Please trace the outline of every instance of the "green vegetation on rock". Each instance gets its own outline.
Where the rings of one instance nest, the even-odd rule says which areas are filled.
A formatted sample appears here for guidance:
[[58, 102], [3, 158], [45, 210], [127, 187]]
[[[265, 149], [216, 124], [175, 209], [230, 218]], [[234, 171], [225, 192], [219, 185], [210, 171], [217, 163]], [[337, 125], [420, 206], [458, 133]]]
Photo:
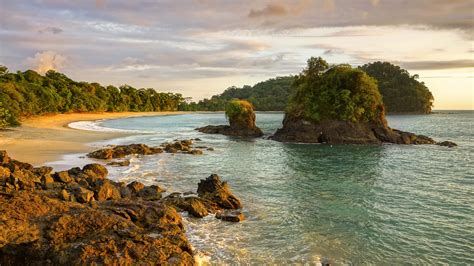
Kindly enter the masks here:
[[16, 126], [21, 118], [37, 115], [56, 113], [81, 112], [122, 112], [177, 111], [178, 107], [184, 100], [181, 94], [167, 93], [158, 92], [153, 89], [138, 89], [125, 85], [119, 87], [109, 86], [105, 87], [97, 83], [77, 82], [72, 80], [63, 74], [50, 70], [43, 76], [34, 71], [30, 70], [23, 72], [9, 73], [6, 67], [0, 66], [0, 126]]
[[383, 97], [384, 104], [387, 112], [392, 113], [430, 113], [432, 109], [434, 99], [432, 94], [423, 82], [418, 81], [418, 75], [411, 76], [408, 71], [388, 62], [375, 62], [359, 67], [378, 81], [378, 85], [380, 92]]
[[252, 104], [250, 102], [243, 100], [239, 100], [235, 99], [230, 101], [226, 104], [225, 111], [226, 118], [228, 119], [231, 126], [250, 127], [255, 127], [255, 115]]
[[328, 63], [319, 57], [317, 58], [312, 57], [308, 61], [307, 67], [296, 79], [294, 85], [296, 90], [294, 95], [290, 98], [287, 110], [287, 115], [297, 118], [300, 118], [314, 122], [319, 122], [325, 120], [335, 120], [355, 122], [369, 122], [382, 121], [384, 110], [381, 96], [378, 90], [376, 81], [361, 70], [352, 68], [350, 65], [340, 65], [329, 67]]

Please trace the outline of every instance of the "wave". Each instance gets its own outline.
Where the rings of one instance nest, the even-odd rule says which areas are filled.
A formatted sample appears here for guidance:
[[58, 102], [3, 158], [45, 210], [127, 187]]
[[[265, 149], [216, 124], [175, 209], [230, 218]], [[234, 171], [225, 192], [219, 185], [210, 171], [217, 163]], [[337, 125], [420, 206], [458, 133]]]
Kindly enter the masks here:
[[82, 130], [90, 131], [105, 132], [111, 132], [130, 133], [153, 133], [153, 132], [134, 130], [121, 129], [104, 127], [100, 125], [101, 123], [105, 121], [106, 120], [99, 120], [95, 121], [81, 121], [73, 122], [68, 124], [68, 127], [75, 129]]

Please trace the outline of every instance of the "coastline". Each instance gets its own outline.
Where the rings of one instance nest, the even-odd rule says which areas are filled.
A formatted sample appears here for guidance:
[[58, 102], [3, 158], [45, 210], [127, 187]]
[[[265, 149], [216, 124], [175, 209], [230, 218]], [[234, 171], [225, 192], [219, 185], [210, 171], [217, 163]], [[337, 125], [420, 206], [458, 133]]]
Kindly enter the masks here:
[[159, 116], [190, 113], [188, 112], [150, 112], [94, 113], [77, 113], [48, 115], [29, 118], [22, 121], [22, 125], [18, 127], [0, 131], [0, 150], [6, 150], [12, 157], [21, 161], [25, 161], [37, 166], [43, 165], [44, 163], [60, 159], [63, 155], [71, 153], [84, 153], [92, 150], [90, 143], [128, 136], [136, 134], [128, 132], [107, 132], [89, 131], [71, 128], [68, 125], [73, 122], [84, 121], [92, 121], [106, 119], [113, 119], [133, 117], [155, 116]]

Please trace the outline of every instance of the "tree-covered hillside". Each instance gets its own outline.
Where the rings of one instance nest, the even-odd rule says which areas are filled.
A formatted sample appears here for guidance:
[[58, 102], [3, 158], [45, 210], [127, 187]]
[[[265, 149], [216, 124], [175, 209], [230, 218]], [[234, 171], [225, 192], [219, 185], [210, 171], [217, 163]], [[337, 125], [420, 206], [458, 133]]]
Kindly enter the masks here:
[[18, 125], [21, 118], [36, 115], [55, 113], [82, 112], [119, 112], [130, 111], [134, 112], [163, 111], [176, 111], [184, 99], [181, 94], [165, 93], [158, 92], [153, 89], [138, 89], [125, 85], [119, 87], [109, 86], [105, 87], [97, 83], [77, 82], [72, 80], [63, 74], [50, 70], [43, 76], [34, 71], [30, 70], [24, 72], [8, 73], [7, 67], [0, 67], [0, 127], [13, 126]]
[[377, 80], [379, 89], [382, 95], [385, 107], [388, 113], [430, 113], [431, 111], [434, 99], [431, 93], [424, 83], [418, 81], [418, 75], [411, 76], [408, 71], [388, 62], [374, 62], [360, 67], [364, 71]]
[[294, 76], [286, 76], [284, 77], [278, 77], [261, 82], [253, 86], [245, 86], [241, 88], [235, 87], [231, 87], [225, 90], [222, 94], [213, 96], [209, 99], [205, 99], [195, 103], [183, 104], [181, 107], [182, 110], [202, 111], [220, 111], [224, 110], [227, 102], [233, 99], [247, 100], [254, 106], [255, 110], [262, 111], [281, 111], [285, 110], [288, 99], [291, 92], [292, 84], [294, 80]]

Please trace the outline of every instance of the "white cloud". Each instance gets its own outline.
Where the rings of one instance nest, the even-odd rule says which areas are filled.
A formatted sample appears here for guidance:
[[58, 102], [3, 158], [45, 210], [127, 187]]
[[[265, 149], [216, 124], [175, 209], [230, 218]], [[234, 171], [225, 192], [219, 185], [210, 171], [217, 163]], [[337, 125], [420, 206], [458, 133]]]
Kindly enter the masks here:
[[27, 62], [30, 66], [33, 69], [39, 73], [42, 74], [46, 73], [49, 70], [61, 70], [66, 62], [66, 57], [53, 51], [45, 51], [36, 53], [34, 57], [28, 57]]

